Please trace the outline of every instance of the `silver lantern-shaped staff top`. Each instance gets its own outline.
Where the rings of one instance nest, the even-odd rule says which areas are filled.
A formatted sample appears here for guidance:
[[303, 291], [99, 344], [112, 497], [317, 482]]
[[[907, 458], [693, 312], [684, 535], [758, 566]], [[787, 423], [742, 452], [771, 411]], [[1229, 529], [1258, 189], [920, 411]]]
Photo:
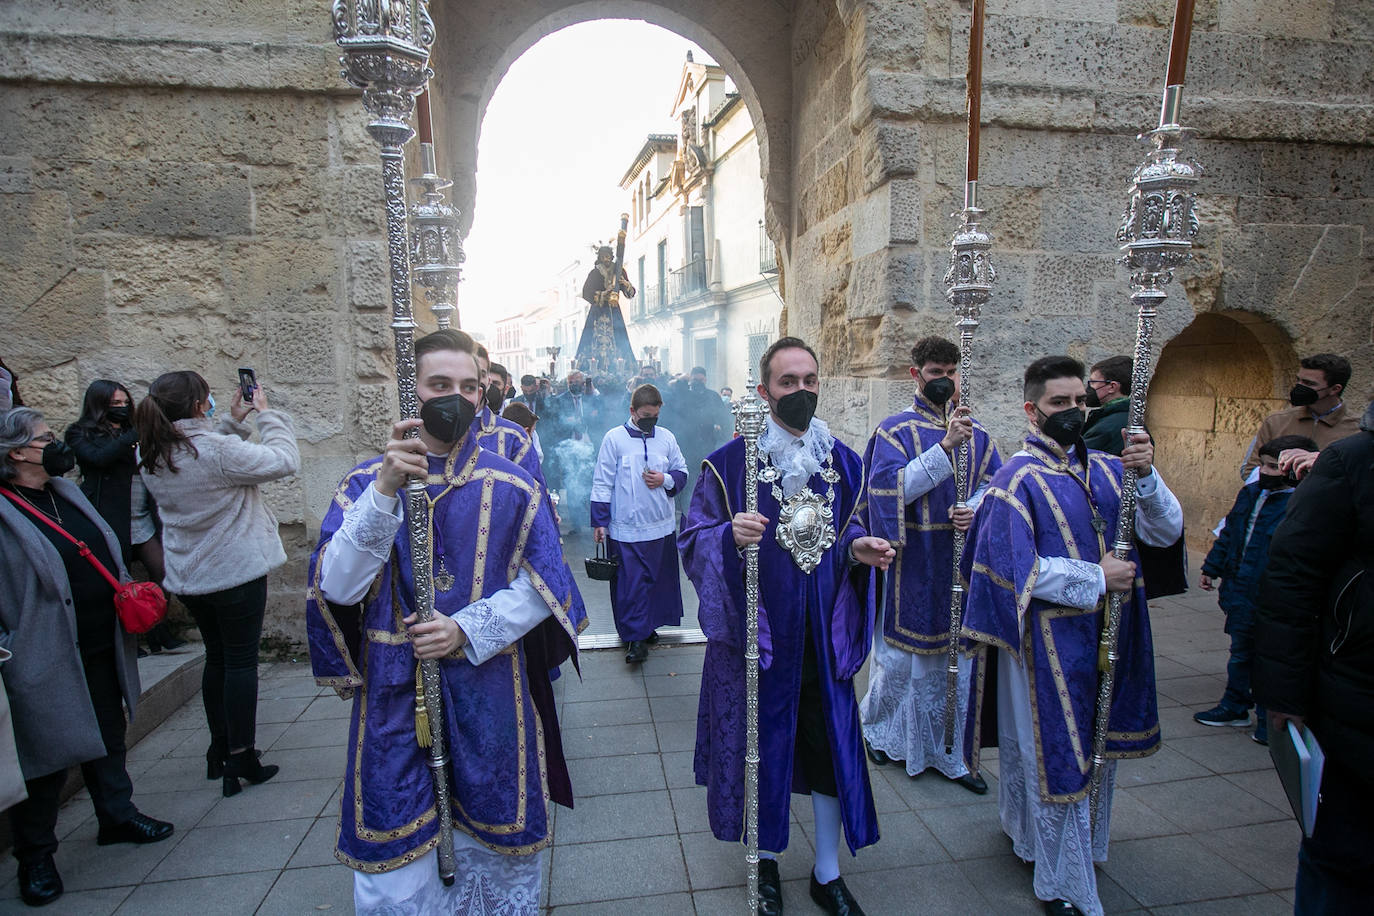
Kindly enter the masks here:
[[[1145, 432], [1146, 395], [1151, 377], [1152, 341], [1155, 321], [1175, 269], [1192, 259], [1192, 243], [1200, 228], [1195, 209], [1197, 184], [1202, 170], [1197, 162], [1182, 155], [1181, 146], [1190, 132], [1178, 124], [1192, 13], [1192, 0], [1179, 0], [1159, 125], [1147, 135], [1154, 147], [1133, 174], [1129, 199], [1116, 235], [1122, 262], [1130, 272], [1131, 300], [1137, 310], [1137, 333], [1132, 374], [1127, 433], [1133, 436]], [[1106, 761], [1106, 746], [1115, 681], [1123, 603], [1127, 593], [1111, 591], [1099, 651], [1099, 686], [1095, 712], [1091, 765], [1090, 801], [1091, 821], [1096, 830]], [[1113, 553], [1119, 559], [1126, 560], [1134, 541], [1134, 526], [1137, 503], [1137, 471], [1125, 469]]]
[[[363, 90], [363, 105], [371, 117], [366, 129], [379, 144], [385, 200], [398, 392], [402, 418], [416, 418], [419, 411], [414, 350], [415, 323], [411, 305], [409, 252], [407, 242], [403, 145], [414, 135], [409, 120], [417, 96], [432, 75], [427, 62], [435, 34], [425, 0], [333, 0], [332, 15], [335, 40], [341, 51], [341, 75], [352, 85]], [[438, 868], [444, 884], [453, 885], [455, 873], [445, 721], [437, 660], [419, 662], [416, 719], [417, 742], [425, 746], [435, 794]], [[424, 481], [412, 477], [406, 486], [406, 524], [411, 549], [416, 613], [421, 623], [434, 618], [433, 560], [429, 528], [429, 508]]]
[[425, 288], [432, 312], [440, 329], [452, 327], [456, 313], [457, 290], [465, 257], [461, 242], [458, 211], [445, 202], [443, 191], [453, 184], [437, 174], [433, 143], [422, 141], [420, 145], [422, 175], [410, 180], [420, 198], [412, 204], [409, 215], [412, 270], [415, 283]]
[[[758, 913], [759, 897], [759, 655], [759, 545], [755, 543], [745, 546], [746, 645], [745, 649], [746, 697], [745, 808], [744, 813], [746, 851], [748, 912], [753, 916]], [[733, 407], [736, 432], [745, 442], [745, 512], [758, 513], [758, 443], [767, 426], [768, 407], [757, 395], [754, 373], [751, 367], [744, 394]]]
[[[972, 338], [979, 325], [982, 308], [989, 300], [996, 273], [989, 257], [993, 239], [979, 224], [986, 211], [979, 208], [977, 198], [984, 1], [975, 0], [971, 20], [968, 77], [968, 112], [966, 178], [963, 209], [954, 215], [963, 221], [952, 237], [950, 248], [950, 265], [944, 278], [947, 299], [954, 308], [960, 348], [959, 380], [959, 406], [971, 409]], [[958, 650], [965, 590], [960, 569], [966, 543], [966, 533], [955, 528], [953, 535], [952, 584], [950, 602], [950, 640], [947, 653], [944, 741], [946, 755], [953, 752], [957, 713], [958, 683]], [[961, 444], [954, 461], [956, 508], [965, 509], [974, 488], [972, 460], [973, 443], [971, 439]]]

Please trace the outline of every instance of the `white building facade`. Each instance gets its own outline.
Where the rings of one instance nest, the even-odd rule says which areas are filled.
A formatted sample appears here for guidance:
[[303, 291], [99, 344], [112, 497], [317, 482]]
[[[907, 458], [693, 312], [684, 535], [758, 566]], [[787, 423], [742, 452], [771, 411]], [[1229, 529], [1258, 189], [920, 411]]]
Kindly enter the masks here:
[[625, 268], [640, 293], [633, 299], [621, 299], [631, 343], [641, 361], [650, 347], [662, 369], [670, 374], [704, 366], [709, 385], [742, 391], [750, 368], [777, 335], [781, 306], [776, 257], [763, 229], [764, 193], [757, 140], [750, 116], [719, 66], [695, 62], [688, 54], [671, 108], [679, 127], [678, 135], [650, 134], [620, 182], [630, 196]]

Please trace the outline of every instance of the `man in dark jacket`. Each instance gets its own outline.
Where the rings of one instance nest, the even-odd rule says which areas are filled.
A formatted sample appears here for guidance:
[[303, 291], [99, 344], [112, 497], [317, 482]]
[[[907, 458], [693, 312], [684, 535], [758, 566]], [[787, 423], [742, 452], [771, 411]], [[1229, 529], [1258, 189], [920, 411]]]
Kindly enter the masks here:
[[[1217, 706], [1192, 717], [1199, 723], [1212, 726], [1248, 726], [1251, 701], [1251, 674], [1253, 655], [1254, 608], [1260, 581], [1267, 564], [1271, 537], [1282, 520], [1295, 483], [1279, 467], [1279, 456], [1287, 449], [1313, 450], [1317, 445], [1308, 437], [1292, 435], [1279, 437], [1261, 445], [1259, 478], [1253, 483], [1243, 485], [1221, 531], [1203, 563], [1200, 587], [1210, 592], [1219, 580], [1218, 602], [1226, 617], [1224, 630], [1231, 638], [1225, 692]], [[1258, 743], [1267, 745], [1268, 733], [1263, 705], [1256, 709], [1256, 727], [1252, 737]]]
[[1129, 423], [1128, 411], [1133, 361], [1129, 356], [1114, 356], [1099, 362], [1091, 367], [1087, 384], [1087, 406], [1092, 409], [1084, 427], [1083, 440], [1088, 447], [1120, 456], [1123, 448], [1122, 432]]
[[1299, 854], [1295, 907], [1296, 914], [1368, 912], [1374, 896], [1374, 407], [1363, 416], [1360, 432], [1325, 447], [1289, 503], [1287, 514], [1271, 540], [1268, 572], [1262, 580], [1256, 620], [1255, 699], [1269, 708], [1271, 725], [1278, 732], [1289, 720], [1308, 725], [1326, 752], [1322, 791], [1313, 835], [1303, 840]]

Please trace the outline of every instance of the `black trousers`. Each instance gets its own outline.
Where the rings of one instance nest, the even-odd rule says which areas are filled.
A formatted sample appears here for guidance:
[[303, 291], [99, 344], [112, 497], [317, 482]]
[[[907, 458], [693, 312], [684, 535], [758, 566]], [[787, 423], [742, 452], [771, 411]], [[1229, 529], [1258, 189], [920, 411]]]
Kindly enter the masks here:
[[[112, 826], [125, 822], [138, 813], [131, 799], [133, 788], [126, 767], [126, 722], [117, 673], [115, 649], [82, 658], [87, 684], [107, 755], [80, 765], [100, 826]], [[63, 770], [25, 781], [29, 797], [9, 810], [14, 843], [14, 856], [22, 863], [33, 862], [56, 851], [58, 843], [55, 831], [62, 789], [68, 773]]]
[[258, 655], [267, 594], [266, 580], [264, 576], [239, 586], [213, 593], [180, 597], [199, 626], [205, 647], [206, 659], [202, 682], [203, 703], [213, 743], [231, 752], [254, 747], [258, 682]]
[[1353, 916], [1369, 913], [1374, 903], [1374, 803], [1371, 799], [1369, 777], [1352, 770], [1342, 761], [1328, 757], [1324, 768], [1318, 812], [1313, 836], [1302, 840], [1299, 852], [1294, 911], [1299, 916]]
[[808, 621], [806, 630], [799, 698], [795, 744], [795, 759], [812, 791], [832, 797], [839, 796], [828, 732], [816, 652], [817, 648]]

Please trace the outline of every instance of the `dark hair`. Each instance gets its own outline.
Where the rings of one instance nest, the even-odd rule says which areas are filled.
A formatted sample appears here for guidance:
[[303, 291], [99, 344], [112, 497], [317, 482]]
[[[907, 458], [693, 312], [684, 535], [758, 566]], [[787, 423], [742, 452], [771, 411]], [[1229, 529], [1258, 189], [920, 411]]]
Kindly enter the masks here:
[[913, 366], [919, 368], [927, 364], [956, 364], [960, 362], [961, 353], [957, 345], [948, 339], [938, 336], [928, 336], [917, 341], [911, 349], [911, 359]]
[[642, 384], [634, 389], [631, 400], [631, 411], [646, 406], [662, 406], [663, 400], [658, 388], [651, 384]]
[[1277, 437], [1266, 442], [1258, 448], [1258, 455], [1278, 458], [1282, 451], [1290, 449], [1301, 449], [1307, 451], [1318, 451], [1318, 445], [1313, 439], [1301, 435], [1291, 434]]
[[195, 417], [198, 404], [208, 399], [210, 387], [198, 373], [187, 369], [162, 374], [149, 387], [149, 395], [140, 402], [134, 413], [134, 423], [139, 432], [140, 466], [150, 473], [156, 473], [158, 463], [163, 462], [171, 473], [177, 473], [173, 455], [183, 448], [198, 458], [198, 452], [194, 444], [173, 424], [177, 421]]
[[11, 407], [20, 407], [24, 405], [17, 386], [17, 374], [0, 359], [0, 368], [9, 373], [10, 377]]
[[1115, 382], [1119, 385], [1122, 394], [1129, 395], [1131, 388], [1131, 380], [1133, 369], [1133, 360], [1130, 356], [1119, 355], [1104, 359], [1093, 365], [1089, 371], [1099, 373], [1104, 381]]
[[513, 402], [505, 407], [501, 414], [502, 417], [515, 423], [524, 429], [529, 430], [539, 417], [525, 404], [521, 402]]
[[422, 357], [434, 352], [445, 351], [452, 351], [466, 353], [476, 358], [476, 346], [472, 338], [463, 331], [452, 329], [442, 329], [426, 335], [414, 342], [414, 349], [417, 372]]
[[103, 429], [109, 425], [106, 416], [113, 394], [121, 390], [129, 400], [132, 415], [134, 400], [128, 389], [120, 383], [106, 379], [97, 379], [89, 385], [84, 395], [82, 411], [80, 417], [72, 426], [91, 429]]
[[488, 371], [490, 371], [490, 356], [488, 351], [484, 345], [477, 344], [475, 348], [474, 355], [479, 359], [486, 359], [489, 363], [489, 367]]
[[500, 376], [503, 380], [508, 381], [510, 377], [508, 370], [502, 365], [494, 362], [490, 364], [489, 374]]
[[1026, 401], [1036, 402], [1043, 396], [1046, 383], [1051, 380], [1062, 378], [1076, 378], [1081, 381], [1084, 376], [1084, 367], [1082, 362], [1067, 355], [1055, 355], [1040, 358], [1029, 365], [1025, 371], [1023, 383], [1023, 396]]
[[812, 356], [819, 368], [819, 360], [814, 350], [802, 340], [796, 337], [786, 336], [777, 340], [765, 351], [760, 360], [759, 371], [761, 383], [766, 387], [769, 383], [771, 376], [771, 360], [778, 352], [788, 349], [802, 349]]
[[690, 375], [695, 375], [700, 374], [704, 376], [707, 374], [705, 368], [700, 366], [697, 366], [692, 368]]
[[1328, 386], [1340, 385], [1343, 394], [1352, 374], [1352, 369], [1348, 360], [1338, 355], [1329, 353], [1323, 353], [1302, 359], [1300, 363], [1302, 368], [1323, 371]]
[[520, 382], [521, 386], [536, 386], [537, 380], [535, 376], [527, 374], [520, 377]]

